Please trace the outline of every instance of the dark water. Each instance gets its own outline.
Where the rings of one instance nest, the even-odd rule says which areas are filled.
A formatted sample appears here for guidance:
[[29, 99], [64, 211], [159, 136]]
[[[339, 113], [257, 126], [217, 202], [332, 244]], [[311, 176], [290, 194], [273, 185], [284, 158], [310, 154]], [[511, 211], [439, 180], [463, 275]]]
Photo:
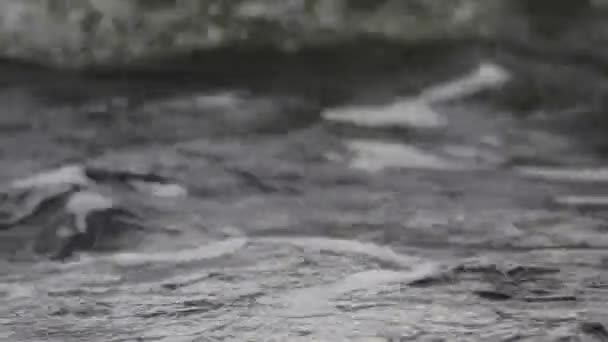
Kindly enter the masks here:
[[[48, 207], [43, 217], [0, 233], [0, 340], [5, 341], [444, 341], [606, 341], [606, 252], [606, 180], [602, 154], [602, 121], [597, 111], [604, 78], [580, 65], [554, 65], [551, 69], [540, 61], [468, 46], [447, 47], [416, 49], [369, 48], [356, 59], [349, 51], [318, 52], [303, 56], [247, 55], [209, 57], [215, 67], [199, 62], [168, 73], [153, 72], [119, 73], [113, 70], [86, 76], [4, 66], [0, 99], [0, 180], [7, 185], [30, 174], [69, 165], [89, 170], [88, 191], [107, 196], [138, 216], [143, 230], [105, 240], [107, 249], [79, 252], [61, 262], [34, 255], [30, 248], [53, 252], [59, 238], [61, 205]], [[368, 117], [395, 112], [399, 121], [387, 127]], [[123, 183], [135, 173], [155, 176], [127, 188]], [[25, 197], [45, 197], [48, 190], [32, 189]], [[4, 196], [3, 206], [19, 210], [10, 196]], [[102, 220], [101, 229], [111, 232], [117, 223]], [[170, 180], [174, 187], [152, 187], [161, 180]], [[510, 77], [505, 86], [496, 73]]]

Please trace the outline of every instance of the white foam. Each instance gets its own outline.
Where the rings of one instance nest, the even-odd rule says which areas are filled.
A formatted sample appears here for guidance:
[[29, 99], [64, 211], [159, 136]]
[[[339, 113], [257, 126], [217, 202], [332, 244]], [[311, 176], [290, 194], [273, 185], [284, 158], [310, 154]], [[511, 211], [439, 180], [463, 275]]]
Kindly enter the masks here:
[[156, 197], [165, 198], [182, 198], [188, 196], [188, 190], [184, 187], [178, 184], [165, 184], [148, 182], [138, 181], [132, 181], [128, 182], [133, 186], [139, 191]]
[[195, 102], [198, 107], [208, 107], [229, 108], [233, 107], [239, 104], [242, 100], [242, 95], [238, 93], [234, 92], [221, 92], [221, 93], [201, 95], [195, 96]]
[[357, 125], [376, 128], [381, 127], [405, 127], [425, 129], [440, 128], [446, 126], [448, 122], [447, 118], [433, 109], [432, 104], [444, 102], [466, 97], [487, 89], [499, 87], [509, 80], [510, 76], [504, 68], [492, 63], [482, 63], [475, 71], [454, 79], [430, 87], [421, 91], [419, 95], [415, 97], [400, 98], [389, 104], [374, 106], [350, 106], [326, 109], [322, 114], [323, 118], [330, 121], [345, 122]]
[[34, 285], [25, 284], [21, 283], [0, 283], [0, 292], [5, 292], [7, 299], [20, 299], [31, 298], [36, 295], [37, 289]]
[[74, 215], [76, 227], [79, 232], [86, 232], [86, 217], [90, 212], [110, 209], [114, 207], [115, 203], [112, 199], [92, 191], [81, 191], [71, 195], [65, 206], [66, 211]]
[[420, 98], [430, 103], [434, 103], [448, 101], [466, 97], [487, 89], [499, 87], [509, 80], [510, 76], [505, 69], [495, 64], [489, 63], [482, 63], [476, 70], [468, 74], [450, 81], [433, 86], [421, 92]]
[[545, 167], [520, 167], [515, 170], [523, 175], [530, 177], [554, 181], [579, 182], [608, 182], [608, 167], [590, 168], [567, 168]]
[[428, 103], [415, 98], [406, 98], [390, 104], [381, 106], [356, 106], [337, 108], [331, 108], [327, 109], [322, 113], [322, 117], [327, 120], [333, 121], [350, 123], [361, 126], [374, 127], [394, 127], [431, 128], [437, 128], [444, 127], [447, 123], [446, 118], [432, 109]]
[[438, 263], [428, 262], [423, 262], [412, 267], [410, 271], [371, 270], [361, 272], [353, 274], [333, 284], [327, 288], [329, 294], [335, 297], [355, 291], [376, 288], [381, 285], [395, 283], [408, 283], [426, 277], [437, 275], [440, 270]]
[[462, 169], [462, 167], [456, 163], [432, 154], [421, 149], [410, 145], [368, 140], [352, 140], [345, 142], [348, 147], [355, 155], [350, 162], [350, 167], [371, 172], [375, 172], [390, 168], [423, 169], [446, 170]]
[[566, 196], [560, 196], [555, 198], [554, 201], [555, 203], [566, 206], [579, 207], [608, 207], [608, 196], [574, 195], [570, 195]]
[[111, 262], [123, 266], [135, 266], [153, 263], [167, 263], [174, 264], [194, 262], [208, 259], [212, 259], [235, 253], [246, 245], [248, 241], [246, 238], [234, 238], [212, 243], [195, 248], [184, 249], [176, 251], [169, 251], [165, 252], [157, 251], [145, 252], [119, 253], [106, 257]]
[[60, 184], [88, 185], [89, 180], [86, 176], [83, 166], [79, 165], [67, 165], [62, 167], [48, 171], [43, 172], [24, 178], [13, 181], [10, 185], [10, 187], [18, 189], [44, 187]]

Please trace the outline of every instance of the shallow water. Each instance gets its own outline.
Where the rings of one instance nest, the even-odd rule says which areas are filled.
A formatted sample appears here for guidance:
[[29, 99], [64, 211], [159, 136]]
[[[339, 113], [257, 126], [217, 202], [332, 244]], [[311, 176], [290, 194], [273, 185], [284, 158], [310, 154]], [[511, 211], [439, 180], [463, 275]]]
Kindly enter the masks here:
[[[416, 73], [407, 68], [389, 71], [391, 78], [347, 72], [358, 84], [325, 76], [351, 100], [336, 100], [329, 106], [290, 82], [249, 93], [234, 85], [217, 89], [193, 85], [177, 90], [171, 80], [165, 95], [141, 96], [145, 82], [119, 83], [113, 88], [110, 81], [78, 81], [91, 91], [77, 101], [56, 96], [49, 86], [26, 83], [4, 87], [0, 96], [11, 104], [2, 112], [0, 178], [6, 184], [35, 173], [68, 164], [159, 175], [175, 182], [160, 189], [143, 181], [128, 189], [111, 182], [97, 182], [94, 189], [145, 217], [147, 232], [125, 242], [118, 250], [81, 252], [64, 262], [35, 258], [23, 250], [39, 231], [49, 228], [44, 222], [0, 233], [0, 341], [366, 341], [417, 340], [478, 341], [554, 341], [575, 338], [603, 341], [593, 322], [606, 322], [606, 265], [605, 202], [591, 201], [607, 189], [601, 168], [604, 161], [576, 136], [538, 124], [538, 117], [524, 118], [492, 102], [492, 97], [467, 97], [462, 85], [495, 87], [495, 83], [465, 81], [477, 65], [448, 56]], [[429, 126], [427, 118], [411, 116], [389, 127], [382, 113], [391, 112], [405, 99], [422, 101], [443, 123]], [[355, 119], [332, 120], [324, 114], [342, 106], [358, 108]], [[54, 182], [64, 177], [89, 184], [78, 172], [39, 179]], [[378, 117], [381, 124], [357, 120], [363, 111]], [[573, 174], [572, 166], [598, 171]], [[298, 121], [284, 118], [299, 115]]]

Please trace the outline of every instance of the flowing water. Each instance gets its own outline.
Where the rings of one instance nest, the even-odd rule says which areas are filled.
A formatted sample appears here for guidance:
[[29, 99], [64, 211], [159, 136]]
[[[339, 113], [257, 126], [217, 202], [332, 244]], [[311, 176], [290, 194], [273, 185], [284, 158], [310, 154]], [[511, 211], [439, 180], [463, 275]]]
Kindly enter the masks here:
[[[42, 251], [52, 251], [63, 232], [47, 217], [0, 232], [0, 341], [608, 341], [602, 322], [608, 321], [606, 209], [608, 180], [601, 156], [569, 121], [568, 111], [533, 111], [524, 116], [498, 102], [496, 92], [514, 77], [510, 69], [473, 51], [458, 51], [392, 55], [382, 51], [359, 63], [350, 55], [305, 63], [240, 61], [219, 71], [201, 70], [164, 75], [83, 76], [5, 67], [0, 96], [0, 181], [17, 189], [42, 184], [77, 183], [88, 188], [65, 206], [73, 211], [117, 204], [139, 214], [141, 230], [109, 242], [112, 248], [77, 252], [61, 262], [31, 252], [32, 240]], [[123, 186], [126, 172], [149, 175]], [[62, 208], [50, 207], [51, 217]]]

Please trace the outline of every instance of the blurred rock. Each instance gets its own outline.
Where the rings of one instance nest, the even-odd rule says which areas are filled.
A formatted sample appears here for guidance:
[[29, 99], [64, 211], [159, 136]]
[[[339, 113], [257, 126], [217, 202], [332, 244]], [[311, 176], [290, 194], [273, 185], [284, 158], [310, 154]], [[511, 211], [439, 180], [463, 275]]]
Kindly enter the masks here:
[[177, 0], [151, 1], [121, 0], [91, 0], [58, 2], [54, 0], [7, 0], [0, 3], [0, 56], [71, 68], [96, 65], [124, 65], [138, 61], [165, 57], [191, 51], [235, 44], [271, 46], [290, 51], [303, 46], [316, 46], [370, 35], [375, 37], [403, 42], [412, 42], [428, 39], [457, 39], [490, 34], [504, 0], [455, 0], [451, 1], [425, 0], [392, 0], [372, 1], [350, 0]]
[[603, 61], [606, 54], [601, 43], [606, 40], [605, 22], [607, 2], [602, 0], [571, 1], [497, 0], [374, 0], [161, 0], [153, 1], [131, 0], [93, 0], [71, 1], [39, 0], [5, 0], [0, 3], [0, 57], [68, 68], [113, 67], [156, 64], [171, 65], [167, 58], [188, 55], [193, 52], [223, 47], [267, 47], [290, 52], [306, 47], [318, 47], [371, 38], [402, 44], [413, 44], [421, 42], [474, 41], [495, 43], [512, 48], [523, 48], [555, 57], [564, 54], [573, 58], [582, 54], [590, 54]]

